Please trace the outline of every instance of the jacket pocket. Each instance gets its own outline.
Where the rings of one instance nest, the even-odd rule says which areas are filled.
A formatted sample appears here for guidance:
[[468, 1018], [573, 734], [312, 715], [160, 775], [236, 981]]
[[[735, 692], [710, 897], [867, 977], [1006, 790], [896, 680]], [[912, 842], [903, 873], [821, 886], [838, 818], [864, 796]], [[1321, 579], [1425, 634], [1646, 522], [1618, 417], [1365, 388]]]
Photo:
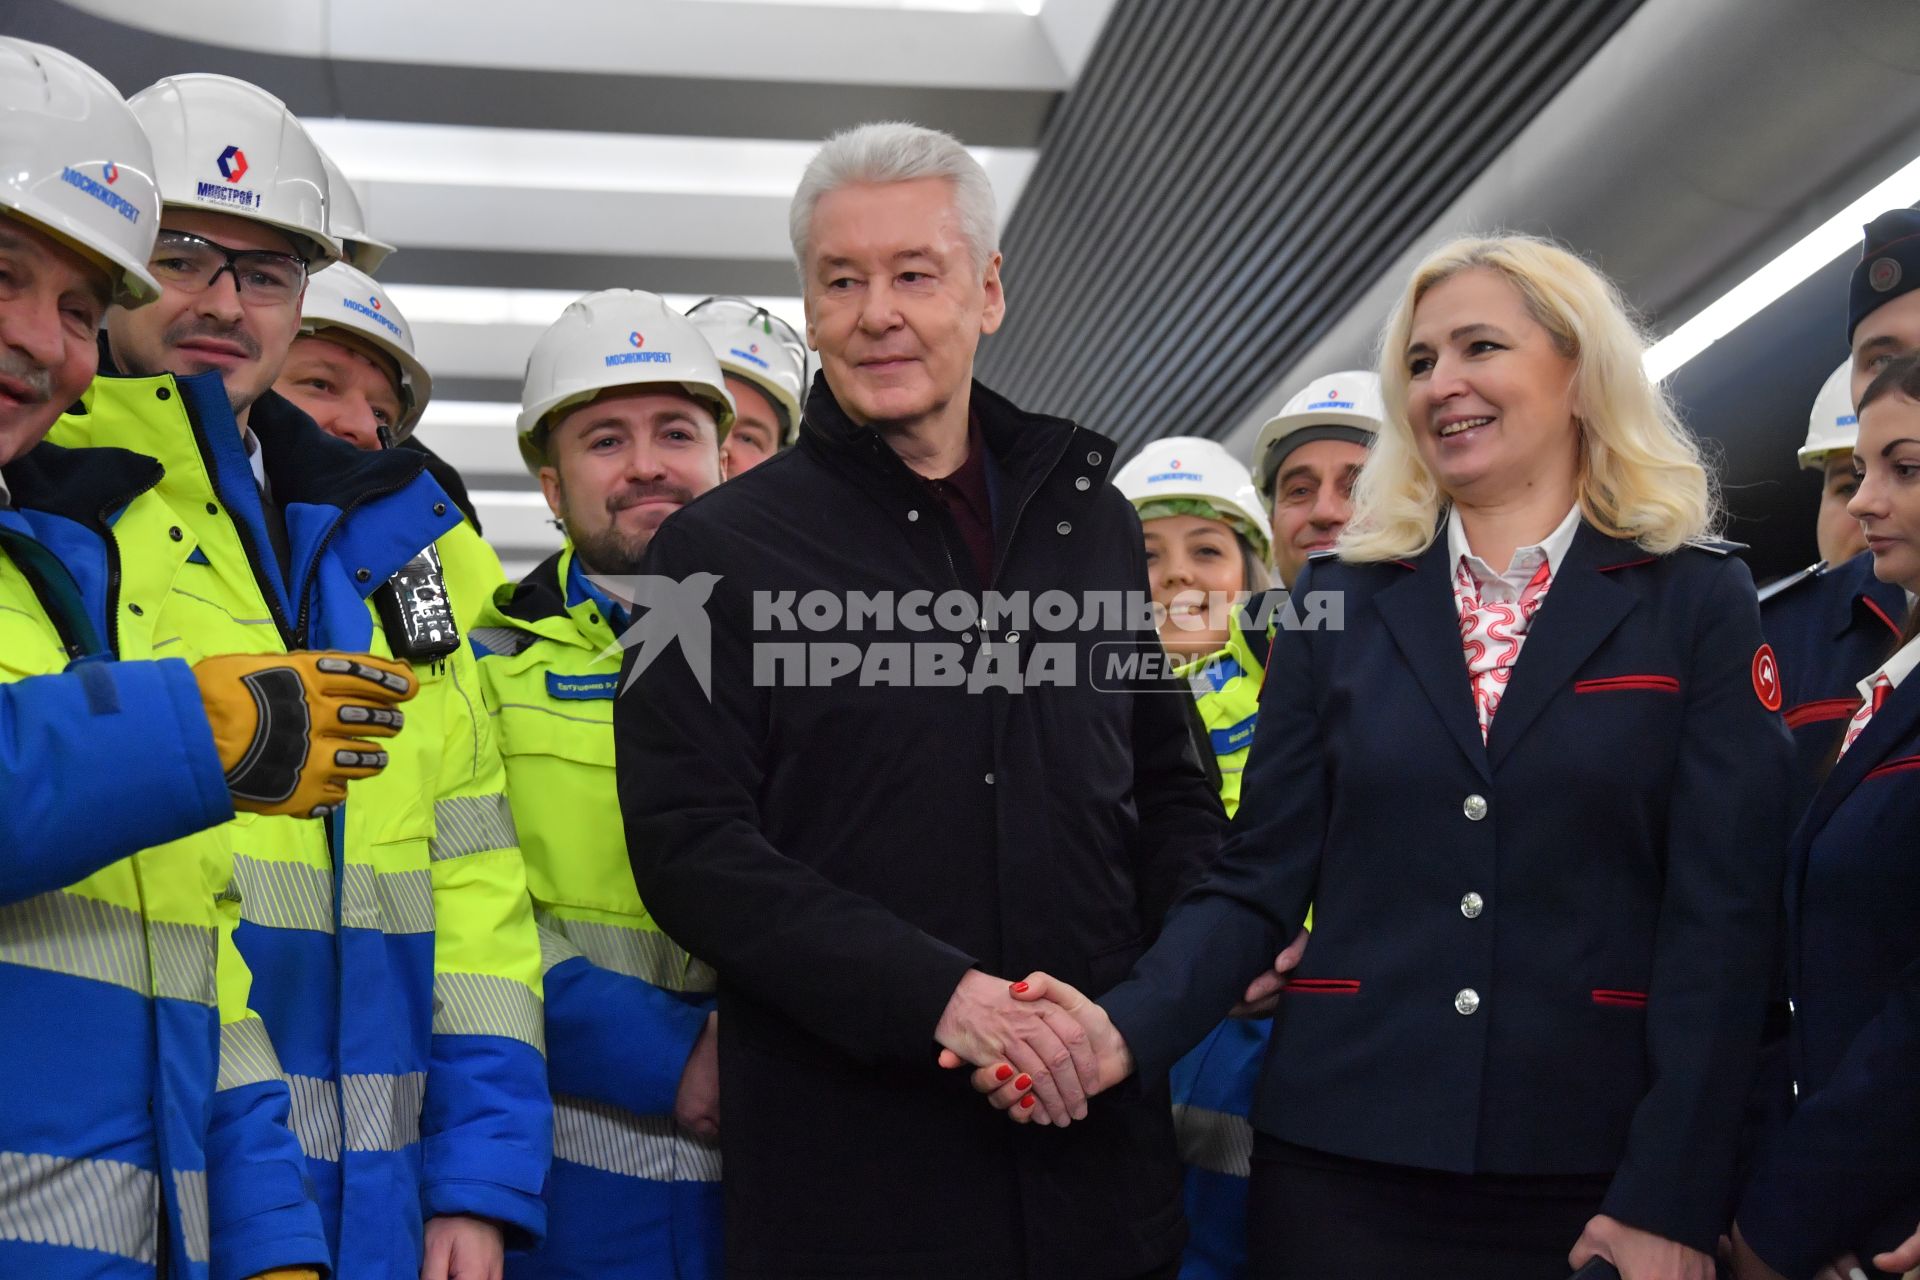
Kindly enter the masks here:
[[1647, 993], [1638, 991], [1614, 989], [1594, 989], [1591, 993], [1593, 1004], [1605, 1006], [1645, 1009], [1648, 999]]
[[1339, 978], [1290, 978], [1282, 989], [1282, 993], [1325, 995], [1358, 995], [1362, 985], [1360, 980]]
[[1631, 691], [1661, 692], [1679, 694], [1681, 685], [1676, 677], [1658, 674], [1623, 674], [1575, 681], [1574, 688], [1575, 694], [1589, 694]]
[[1782, 714], [1789, 729], [1796, 729], [1810, 724], [1849, 719], [1861, 705], [1861, 699], [1857, 696], [1848, 698], [1837, 698], [1817, 700], [1793, 706]]

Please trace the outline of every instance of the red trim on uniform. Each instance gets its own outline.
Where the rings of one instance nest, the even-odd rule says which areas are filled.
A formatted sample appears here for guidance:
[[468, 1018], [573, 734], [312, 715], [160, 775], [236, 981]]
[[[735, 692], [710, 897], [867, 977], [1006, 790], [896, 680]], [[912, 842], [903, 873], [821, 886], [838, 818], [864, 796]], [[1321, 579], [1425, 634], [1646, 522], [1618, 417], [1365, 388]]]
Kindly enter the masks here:
[[1816, 700], [1798, 705], [1784, 712], [1784, 720], [1788, 727], [1796, 729], [1807, 725], [1848, 718], [1860, 707], [1860, 698], [1854, 697]]
[[1605, 989], [1596, 989], [1591, 992], [1593, 1002], [1600, 1005], [1619, 1007], [1644, 1008], [1648, 1000], [1647, 993], [1638, 991]]
[[1681, 685], [1676, 677], [1657, 674], [1625, 674], [1614, 676], [1574, 681], [1575, 694], [1585, 694], [1621, 691], [1639, 690], [1678, 693]]
[[1920, 770], [1920, 755], [1913, 755], [1894, 759], [1871, 770], [1865, 777], [1869, 779], [1878, 776]]
[[1658, 557], [1650, 556], [1640, 558], [1616, 564], [1599, 567], [1598, 572], [1607, 572], [1654, 563]]
[[1294, 991], [1304, 993], [1331, 994], [1357, 994], [1361, 988], [1360, 980], [1351, 979], [1303, 978], [1293, 978], [1286, 981], [1283, 991]]
[[1410, 561], [1403, 559], [1396, 559], [1391, 562], [1409, 570], [1417, 570], [1416, 564]]
[[1897, 638], [1902, 632], [1902, 627], [1898, 624], [1873, 600], [1869, 597], [1861, 596], [1860, 601], [1882, 621]]

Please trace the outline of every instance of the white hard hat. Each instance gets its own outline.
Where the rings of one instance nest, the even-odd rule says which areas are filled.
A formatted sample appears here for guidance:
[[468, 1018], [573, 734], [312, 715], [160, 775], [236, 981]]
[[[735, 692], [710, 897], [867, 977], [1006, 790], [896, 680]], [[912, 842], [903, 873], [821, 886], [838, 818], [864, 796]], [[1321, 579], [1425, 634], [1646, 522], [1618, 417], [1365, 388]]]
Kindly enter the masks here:
[[688, 310], [687, 316], [707, 338], [725, 372], [748, 381], [766, 394], [782, 416], [781, 442], [791, 445], [797, 438], [806, 385], [807, 347], [788, 323], [747, 299], [734, 296], [718, 296], [705, 299]]
[[1261, 502], [1268, 507], [1272, 504], [1274, 481], [1281, 462], [1295, 447], [1329, 438], [1369, 446], [1384, 422], [1384, 403], [1378, 374], [1367, 370], [1347, 370], [1316, 378], [1287, 402], [1280, 412], [1262, 427], [1252, 454], [1252, 470]]
[[396, 443], [411, 433], [432, 394], [432, 379], [415, 354], [411, 330], [405, 318], [381, 286], [369, 276], [343, 261], [311, 276], [302, 303], [301, 334], [322, 337], [328, 329], [345, 332], [370, 343], [392, 358], [399, 367], [403, 412], [392, 433]]
[[362, 272], [372, 276], [396, 249], [389, 243], [373, 238], [367, 229], [367, 220], [352, 185], [329, 155], [322, 151], [322, 159], [327, 178], [329, 202], [328, 213], [330, 233], [340, 242], [345, 261]]
[[261, 222], [291, 234], [300, 242], [312, 273], [341, 258], [341, 245], [327, 228], [328, 182], [320, 152], [301, 124], [281, 101], [257, 86], [226, 76], [198, 73], [164, 78], [127, 100], [152, 142], [161, 197], [164, 205], [225, 213]]
[[1262, 564], [1270, 554], [1272, 535], [1269, 519], [1262, 507], [1247, 469], [1216, 441], [1197, 437], [1167, 437], [1148, 444], [1115, 475], [1113, 483], [1148, 518], [1154, 518], [1146, 509], [1160, 502], [1195, 502], [1203, 504], [1248, 538]]
[[735, 412], [718, 358], [699, 329], [656, 294], [631, 289], [609, 289], [573, 301], [536, 342], [528, 360], [518, 425], [520, 453], [535, 475], [546, 462], [543, 435], [549, 416], [559, 409], [586, 402], [607, 389], [664, 384], [678, 388], [711, 408], [722, 439], [732, 424]]
[[1842, 361], [1821, 387], [1812, 408], [1806, 440], [1796, 455], [1802, 469], [1824, 470], [1828, 454], [1836, 451], [1853, 452], [1858, 434], [1858, 423], [1850, 391], [1851, 361]]
[[147, 264], [158, 230], [160, 203], [151, 146], [137, 118], [111, 84], [90, 67], [62, 51], [20, 39], [0, 36], [0, 206], [108, 264], [115, 277], [115, 292], [128, 306], [153, 301], [161, 290]]

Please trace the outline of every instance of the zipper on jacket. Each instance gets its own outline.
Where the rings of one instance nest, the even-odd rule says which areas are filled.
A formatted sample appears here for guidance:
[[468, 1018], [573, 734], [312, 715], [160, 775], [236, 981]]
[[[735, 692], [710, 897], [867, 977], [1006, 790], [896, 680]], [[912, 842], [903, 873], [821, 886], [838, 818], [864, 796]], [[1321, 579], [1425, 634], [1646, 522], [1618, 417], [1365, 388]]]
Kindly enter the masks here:
[[[113, 507], [109, 506], [95, 513], [96, 531], [102, 538], [106, 549], [108, 569], [106, 596], [106, 621], [107, 633], [105, 640], [108, 653], [117, 660], [120, 656], [118, 622], [122, 565], [117, 539], [107, 517]], [[157, 476], [129, 494], [118, 504], [124, 508], [156, 487], [161, 477]], [[150, 607], [159, 609], [159, 602], [150, 602]]]
[[[240, 539], [249, 561], [249, 568], [274, 621], [284, 647], [292, 653], [297, 647], [293, 630], [274, 593], [262, 579], [260, 566], [263, 561], [260, 551], [247, 524], [233, 515], [232, 503], [220, 486], [220, 473], [203, 425], [189, 412], [183, 398], [181, 408], [188, 418], [190, 431], [215, 494], [227, 508], [229, 521]], [[267, 501], [263, 493], [261, 502]]]
[[[378, 489], [369, 490], [357, 495], [344, 506], [314, 549], [309, 564], [316, 569], [324, 552], [348, 517], [367, 501], [396, 493], [418, 478], [420, 471], [416, 471], [401, 483]], [[313, 574], [309, 573], [302, 578], [298, 594], [299, 608], [294, 634], [300, 648], [307, 648], [307, 631], [312, 593], [306, 589]]]

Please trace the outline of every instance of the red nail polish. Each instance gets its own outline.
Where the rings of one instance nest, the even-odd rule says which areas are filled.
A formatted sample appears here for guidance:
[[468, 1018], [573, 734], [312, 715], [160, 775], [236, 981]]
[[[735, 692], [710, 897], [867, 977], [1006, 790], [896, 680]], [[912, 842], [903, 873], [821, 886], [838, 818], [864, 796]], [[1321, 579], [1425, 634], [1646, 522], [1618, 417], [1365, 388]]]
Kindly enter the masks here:
[[1014, 1083], [1014, 1087], [1018, 1090], [1026, 1090], [1030, 1088], [1032, 1083], [1030, 1075], [1022, 1074]]
[[1017, 994], [1025, 992], [1028, 988], [1029, 984], [1024, 981], [1012, 984], [1011, 991]]
[[1021, 1098], [1020, 1105], [1023, 1109], [1029, 1109], [1035, 1105], [1035, 1099], [1033, 1095], [1029, 1094]]
[[999, 1081], [1004, 1082], [1010, 1078], [1013, 1074], [1013, 1070], [1008, 1064], [1002, 1064], [997, 1067], [995, 1074], [995, 1078]]

